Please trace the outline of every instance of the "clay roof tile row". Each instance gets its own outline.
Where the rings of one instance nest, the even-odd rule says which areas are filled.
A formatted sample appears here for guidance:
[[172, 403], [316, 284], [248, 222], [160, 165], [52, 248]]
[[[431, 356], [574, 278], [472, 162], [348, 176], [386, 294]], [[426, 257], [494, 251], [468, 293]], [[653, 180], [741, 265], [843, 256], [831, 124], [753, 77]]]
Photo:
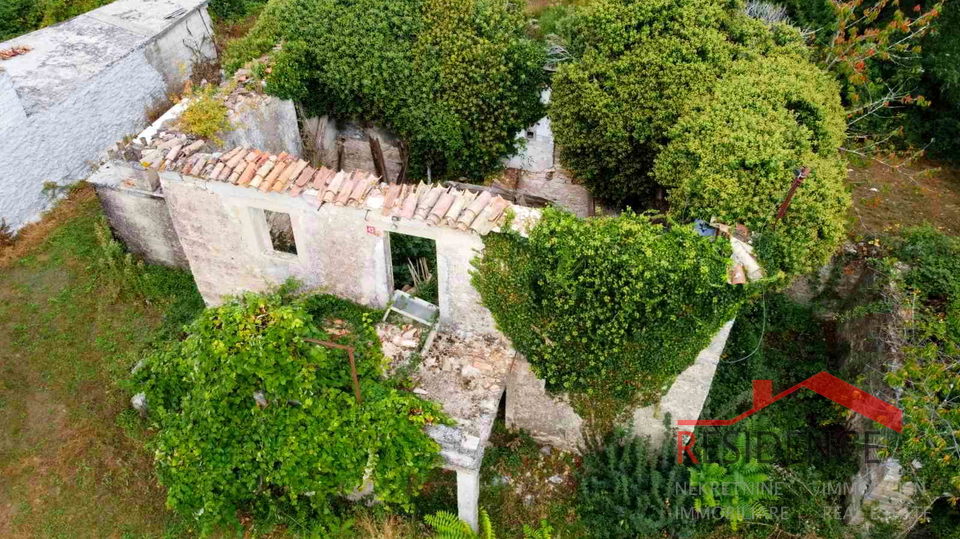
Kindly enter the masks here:
[[161, 170], [174, 170], [186, 175], [257, 189], [263, 192], [288, 193], [294, 197], [300, 197], [309, 189], [316, 191], [317, 203], [380, 211], [382, 216], [422, 221], [431, 226], [442, 226], [485, 235], [501, 224], [510, 201], [486, 191], [480, 193], [434, 184], [398, 184], [381, 182], [376, 175], [363, 170], [335, 171], [323, 166], [316, 170], [306, 162], [284, 152], [274, 155], [254, 149], [237, 147], [225, 152], [201, 153], [206, 141], [199, 140], [188, 144], [182, 137], [157, 142], [151, 150], [156, 152], [157, 159], [142, 161], [145, 165]]

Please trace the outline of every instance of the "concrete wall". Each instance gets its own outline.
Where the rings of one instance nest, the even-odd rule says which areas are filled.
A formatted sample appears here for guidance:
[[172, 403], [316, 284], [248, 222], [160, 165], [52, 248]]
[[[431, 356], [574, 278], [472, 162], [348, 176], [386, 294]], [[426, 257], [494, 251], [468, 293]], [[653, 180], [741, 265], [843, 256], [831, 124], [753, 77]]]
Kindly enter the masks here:
[[[310, 153], [320, 162], [331, 168], [350, 170], [358, 169], [362, 170], [375, 171], [376, 167], [371, 153], [369, 139], [379, 139], [387, 171], [387, 180], [392, 181], [396, 179], [402, 161], [399, 148], [399, 139], [391, 132], [378, 126], [364, 127], [357, 123], [340, 121], [328, 116], [308, 118], [303, 124], [304, 138], [310, 146]], [[343, 145], [342, 161], [338, 163], [340, 143]]]
[[269, 95], [255, 105], [241, 105], [230, 120], [234, 129], [221, 135], [224, 148], [228, 149], [238, 146], [245, 146], [277, 154], [284, 152], [294, 155], [303, 155], [303, 148], [298, 125], [296, 109], [292, 101], [285, 101]]
[[551, 170], [535, 172], [527, 171], [520, 172], [516, 187], [519, 192], [542, 197], [580, 217], [590, 217], [594, 199], [584, 186], [574, 183], [569, 172], [563, 169], [551, 169]]
[[[548, 115], [518, 134], [518, 138], [527, 139], [524, 148], [515, 155], [505, 160], [505, 167], [537, 172], [554, 168], [556, 163], [554, 138], [550, 119]], [[544, 104], [550, 102], [551, 89], [546, 89], [541, 94], [541, 100]]]
[[[506, 422], [508, 427], [525, 429], [536, 441], [570, 451], [579, 452], [583, 445], [583, 419], [574, 411], [566, 394], [552, 395], [545, 390], [545, 381], [538, 379], [525, 359], [519, 357], [514, 363], [507, 379], [506, 406]], [[678, 419], [698, 419], [704, 403], [709, 393], [719, 360], [734, 322], [731, 320], [722, 327], [707, 347], [699, 353], [693, 364], [681, 373], [663, 398], [655, 405], [635, 409], [632, 414], [634, 434], [650, 436], [654, 447], [658, 447], [664, 436], [663, 419], [666, 413], [671, 413], [674, 427]]]
[[35, 219], [52, 203], [43, 192], [44, 182], [66, 185], [89, 175], [109, 146], [126, 135], [136, 133], [147, 125], [146, 110], [181, 89], [197, 57], [213, 57], [212, 28], [206, 9], [206, 0], [159, 0], [151, 2], [120, 0], [65, 22], [1, 43], [0, 48], [22, 45], [32, 47], [31, 51], [3, 62], [0, 71], [0, 214], [15, 230]]
[[129, 250], [151, 263], [189, 269], [189, 265], [170, 217], [164, 195], [157, 187], [159, 183], [145, 179], [147, 171], [134, 171], [124, 164], [107, 163], [88, 180], [94, 185], [111, 227], [116, 235], [123, 241]]
[[[315, 288], [373, 307], [385, 307], [392, 292], [392, 271], [389, 253], [389, 233], [398, 233], [430, 238], [437, 242], [440, 322], [450, 329], [487, 334], [496, 334], [491, 314], [479, 303], [479, 295], [470, 283], [470, 261], [482, 247], [482, 241], [475, 235], [445, 228], [431, 227], [419, 222], [393, 221], [374, 212], [327, 204], [318, 210], [315, 191], [309, 190], [299, 197], [250, 189], [183, 176], [175, 172], [162, 172], [160, 178], [173, 223], [201, 293], [208, 304], [218, 304], [227, 296], [243, 291], [264, 291], [294, 277], [308, 287]], [[297, 249], [297, 255], [273, 251], [262, 210], [288, 213], [291, 217]]]

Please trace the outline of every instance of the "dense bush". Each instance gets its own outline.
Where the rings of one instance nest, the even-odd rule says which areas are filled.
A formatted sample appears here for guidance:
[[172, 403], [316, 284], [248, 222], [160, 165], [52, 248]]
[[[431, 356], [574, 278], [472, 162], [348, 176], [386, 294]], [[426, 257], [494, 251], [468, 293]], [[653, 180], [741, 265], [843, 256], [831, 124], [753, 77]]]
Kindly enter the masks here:
[[[369, 478], [375, 482], [377, 497], [388, 502], [404, 503], [419, 489], [431, 467], [438, 463], [439, 446], [423, 433], [424, 424], [445, 421], [439, 406], [392, 387], [380, 378], [383, 360], [371, 315], [338, 305], [344, 302], [323, 296], [289, 302], [282, 294], [250, 295], [205, 311], [187, 328], [188, 338], [152, 355], [137, 375], [144, 380], [150, 410], [159, 432], [151, 444], [155, 450], [157, 474], [167, 489], [168, 506], [197, 518], [206, 530], [222, 522], [235, 521], [238, 509], [327, 517], [331, 516], [330, 498], [348, 493]], [[305, 342], [304, 338], [330, 339], [331, 335], [316, 325], [329, 317], [324, 323], [352, 323], [352, 332], [337, 340], [354, 346], [363, 404], [354, 398], [346, 352], [324, 348]]]
[[217, 135], [231, 129], [231, 125], [228, 119], [228, 110], [223, 98], [218, 93], [218, 87], [211, 85], [207, 85], [195, 92], [191, 91], [183, 96], [192, 100], [178, 119], [178, 126], [183, 132], [202, 138], [211, 140], [218, 144], [223, 143]]
[[499, 166], [500, 159], [515, 152], [520, 141], [515, 135], [545, 113], [538, 96], [546, 83], [544, 46], [526, 36], [526, 20], [518, 5], [495, 0], [359, 0], [350, 3], [331, 0], [274, 0], [253, 32], [228, 50], [226, 66], [231, 70], [283, 40], [283, 47], [267, 80], [267, 92], [301, 102], [311, 114], [334, 114], [337, 118], [377, 123], [395, 131], [410, 145], [411, 174], [423, 177], [429, 165], [435, 178], [463, 176], [477, 180]]
[[[681, 221], [715, 218], [724, 223], [742, 223], [762, 235], [761, 262], [770, 273], [779, 269], [792, 276], [807, 273], [824, 264], [844, 235], [846, 212], [850, 202], [843, 181], [846, 171], [837, 151], [844, 137], [845, 125], [837, 87], [831, 79], [811, 65], [789, 57], [734, 62], [711, 93], [689, 100], [686, 111], [669, 131], [671, 140], [655, 160], [654, 171], [656, 182], [669, 188], [670, 214]], [[799, 169], [804, 166], [812, 169], [809, 176], [799, 188], [783, 220], [771, 231], [777, 211]]]
[[608, 436], [604, 445], [585, 454], [582, 466], [578, 471], [577, 511], [586, 528], [591, 530], [591, 536], [603, 539], [632, 539], [638, 537], [688, 537], [693, 530], [693, 520], [683, 515], [681, 509], [690, 507], [692, 501], [688, 492], [688, 473], [685, 465], [675, 463], [676, 435], [667, 435], [657, 453], [651, 449], [649, 439], [644, 437], [627, 437], [622, 434]]
[[208, 10], [213, 16], [223, 20], [235, 20], [248, 14], [254, 9], [264, 4], [267, 0], [211, 0], [208, 6]]
[[904, 462], [915, 462], [921, 465], [908, 470], [924, 487], [924, 497], [917, 501], [932, 503], [941, 495], [953, 504], [960, 500], [960, 446], [955, 442], [960, 425], [960, 305], [960, 241], [928, 226], [907, 230], [893, 241], [889, 256], [879, 266], [886, 279], [881, 284], [892, 283], [884, 297], [888, 308], [902, 323], [898, 336], [902, 360], [897, 369], [887, 374], [886, 381], [900, 390], [900, 406], [904, 411], [903, 430], [900, 440], [898, 457]]
[[109, 3], [113, 0], [1, 0], [0, 5], [0, 41], [4, 41], [46, 26], [59, 23]]
[[550, 113], [563, 161], [599, 196], [619, 201], [649, 198], [657, 185], [650, 176], [654, 160], [666, 142], [668, 131], [679, 118], [691, 97], [708, 92], [737, 59], [742, 60], [803, 49], [798, 34], [784, 26], [769, 30], [761, 23], [742, 15], [736, 2], [712, 0], [651, 1], [627, 0], [605, 0], [591, 4], [579, 11], [570, 48], [579, 59], [561, 66], [553, 81]]
[[626, 212], [620, 216], [582, 220], [556, 209], [546, 209], [539, 224], [532, 230], [528, 239], [512, 233], [485, 236], [483, 257], [475, 260], [474, 284], [499, 327], [530, 362], [535, 372], [554, 390], [592, 391], [599, 395], [632, 398], [642, 391], [641, 400], [652, 399], [696, 358], [722, 324], [732, 317], [747, 293], [745, 288], [726, 284], [730, 247], [728, 242], [714, 242], [696, 235], [690, 226], [656, 224], [649, 216]]

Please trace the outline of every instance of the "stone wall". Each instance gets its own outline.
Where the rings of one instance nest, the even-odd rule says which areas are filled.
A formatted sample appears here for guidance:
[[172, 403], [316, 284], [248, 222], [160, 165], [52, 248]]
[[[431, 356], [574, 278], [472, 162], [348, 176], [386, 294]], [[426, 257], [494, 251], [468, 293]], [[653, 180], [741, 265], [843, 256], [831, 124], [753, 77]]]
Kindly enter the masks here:
[[[579, 452], [584, 443], [583, 432], [584, 419], [574, 411], [567, 396], [563, 394], [553, 395], [546, 391], [544, 381], [537, 378], [526, 359], [518, 358], [514, 363], [507, 379], [506, 406], [506, 422], [508, 427], [524, 429], [538, 442], [554, 446], [568, 451]], [[664, 437], [663, 419], [666, 413], [671, 413], [674, 426], [679, 419], [698, 419], [704, 403], [707, 397], [724, 347], [734, 322], [732, 320], [723, 326], [704, 350], [699, 353], [693, 364], [681, 373], [663, 398], [655, 405], [635, 409], [632, 414], [633, 430], [635, 434], [649, 436], [656, 448]]]
[[149, 262], [178, 268], [189, 269], [189, 265], [168, 211], [164, 195], [159, 189], [159, 178], [150, 178], [149, 172], [135, 170], [125, 164], [105, 163], [88, 181], [95, 186], [99, 199], [113, 231], [125, 244], [129, 250]]
[[[525, 145], [516, 155], [512, 156], [504, 161], [505, 167], [534, 172], [544, 171], [555, 168], [557, 164], [554, 139], [550, 118], [546, 116], [518, 134], [518, 138], [525, 138]], [[541, 100], [544, 104], [550, 102], [551, 89], [545, 89], [541, 95]]]
[[29, 46], [31, 51], [5, 61], [0, 68], [0, 214], [15, 230], [36, 219], [53, 201], [43, 190], [46, 182], [62, 186], [87, 177], [112, 144], [123, 137], [137, 132], [147, 126], [147, 111], [168, 99], [169, 94], [179, 93], [196, 60], [215, 57], [210, 19], [206, 11], [206, 0], [159, 0], [155, 1], [119, 0], [58, 25], [48, 27], [0, 44], [0, 48]]
[[[219, 304], [225, 296], [245, 291], [263, 291], [280, 284], [293, 276], [309, 288], [315, 288], [370, 306], [383, 308], [392, 293], [392, 271], [389, 253], [390, 233], [397, 233], [435, 239], [437, 251], [440, 321], [446, 328], [484, 334], [497, 334], [491, 315], [479, 302], [479, 295], [470, 283], [470, 261], [483, 247], [481, 239], [473, 234], [407, 220], [394, 221], [375, 212], [327, 204], [318, 210], [315, 195], [292, 197], [287, 194], [267, 193], [219, 182], [210, 182], [167, 171], [160, 173], [160, 179], [172, 219], [200, 291], [208, 304]], [[276, 252], [271, 245], [263, 210], [288, 213], [291, 218], [298, 254]]]

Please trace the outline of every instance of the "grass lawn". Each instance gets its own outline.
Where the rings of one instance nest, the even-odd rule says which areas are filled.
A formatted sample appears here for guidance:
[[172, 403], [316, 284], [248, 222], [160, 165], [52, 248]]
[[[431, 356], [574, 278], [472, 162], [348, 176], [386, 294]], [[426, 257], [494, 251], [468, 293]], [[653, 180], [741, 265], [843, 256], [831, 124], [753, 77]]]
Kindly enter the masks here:
[[128, 404], [129, 394], [117, 385], [151, 342], [174, 334], [181, 323], [203, 306], [190, 275], [150, 266], [141, 270], [151, 283], [143, 296], [136, 296], [121, 285], [122, 275], [97, 263], [103, 252], [94, 229], [103, 214], [91, 187], [79, 187], [41, 223], [23, 232], [17, 245], [0, 254], [0, 498], [0, 537], [126, 538], [179, 536], [188, 531], [185, 521], [164, 509], [165, 495], [153, 476], [152, 456], [143, 448], [143, 431]]

